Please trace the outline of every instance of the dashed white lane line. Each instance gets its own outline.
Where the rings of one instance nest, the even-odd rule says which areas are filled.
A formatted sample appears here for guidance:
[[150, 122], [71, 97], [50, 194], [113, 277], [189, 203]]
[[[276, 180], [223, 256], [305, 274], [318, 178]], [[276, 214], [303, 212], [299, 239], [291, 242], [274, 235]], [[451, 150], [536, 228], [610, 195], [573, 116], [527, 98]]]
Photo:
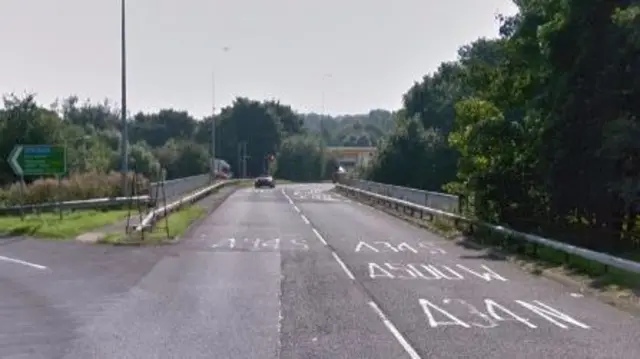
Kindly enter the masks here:
[[[396, 327], [386, 316], [380, 309], [376, 303], [370, 300], [369, 304], [376, 314], [380, 317], [384, 324], [407, 353], [411, 359], [422, 359], [413, 347], [408, 342]], [[334, 251], [330, 251], [333, 257], [350, 279], [355, 281], [355, 277], [339, 256]], [[295, 204], [292, 200], [283, 189], [282, 192], [289, 202], [300, 215], [303, 220], [306, 224], [311, 224], [308, 219]], [[323, 245], [328, 246], [327, 242], [317, 230], [312, 227], [312, 230], [316, 236], [322, 243]], [[362, 203], [356, 201], [355, 203], [362, 205]]]
[[410, 345], [404, 337], [390, 320], [386, 316], [380, 309], [376, 303], [370, 300], [369, 304], [371, 307], [381, 319], [387, 328], [392, 334], [400, 344], [407, 353], [411, 359], [421, 359], [421, 358], [414, 348]]
[[3, 261], [18, 264], [24, 265], [30, 267], [41, 270], [44, 270], [49, 269], [45, 266], [25, 261], [19, 259], [2, 256], [0, 254], [0, 261]]
[[285, 197], [290, 204], [296, 208], [296, 207], [292, 199], [286, 192], [284, 189], [281, 189], [281, 192]]
[[332, 255], [334, 258], [342, 268], [347, 275], [351, 280], [355, 280], [355, 277], [338, 255], [333, 251], [332, 250]]
[[312, 228], [312, 230], [316, 236], [323, 244], [323, 245], [327, 246], [328, 245], [326, 241], [318, 231], [314, 228]]

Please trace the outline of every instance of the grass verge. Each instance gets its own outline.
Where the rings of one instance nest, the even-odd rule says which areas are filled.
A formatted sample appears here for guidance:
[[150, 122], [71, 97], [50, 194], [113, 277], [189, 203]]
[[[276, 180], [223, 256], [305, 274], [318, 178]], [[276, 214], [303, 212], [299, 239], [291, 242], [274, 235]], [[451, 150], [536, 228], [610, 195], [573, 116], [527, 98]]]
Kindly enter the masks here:
[[155, 225], [151, 231], [129, 233], [129, 234], [118, 232], [107, 233], [98, 243], [111, 244], [159, 244], [170, 241], [185, 232], [191, 224], [207, 212], [203, 207], [196, 204], [196, 205], [187, 206], [173, 213], [169, 214], [166, 218], [161, 220]]
[[42, 213], [38, 215], [34, 214], [26, 215], [23, 221], [19, 216], [6, 216], [0, 217], [0, 233], [15, 236], [21, 235], [41, 238], [58, 239], [64, 239], [71, 238], [83, 233], [91, 230], [125, 218], [128, 212], [123, 209], [118, 210], [101, 211], [95, 210], [82, 210], [63, 213], [63, 217], [61, 220], [59, 213]]
[[[515, 240], [485, 229], [476, 229], [472, 234], [468, 225], [456, 225], [450, 220], [436, 216], [431, 217], [427, 215], [420, 219], [417, 214], [408, 213], [359, 197], [348, 196], [352, 199], [380, 210], [418, 226], [436, 233], [449, 240], [456, 240], [456, 244], [469, 249], [484, 250], [492, 257], [509, 261], [518, 265], [523, 269], [535, 275], [542, 275], [569, 285], [579, 286], [581, 290], [595, 294], [605, 301], [618, 306], [638, 311], [640, 307], [640, 275], [613, 268], [608, 268], [599, 263], [551, 248], [519, 240]], [[632, 255], [628, 257], [635, 261], [640, 259], [640, 254]], [[343, 191], [337, 190], [341, 195], [347, 195]]]

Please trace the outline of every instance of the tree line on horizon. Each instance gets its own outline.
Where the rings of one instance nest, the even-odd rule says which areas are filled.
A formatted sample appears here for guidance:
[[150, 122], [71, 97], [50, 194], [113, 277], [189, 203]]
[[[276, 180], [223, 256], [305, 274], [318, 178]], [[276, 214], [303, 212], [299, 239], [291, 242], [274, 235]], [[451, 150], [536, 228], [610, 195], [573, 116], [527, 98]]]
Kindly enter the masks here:
[[[336, 160], [322, 152], [321, 140], [329, 146], [374, 146], [393, 125], [392, 113], [384, 110], [375, 110], [365, 114], [333, 117], [298, 113], [289, 106], [275, 101], [259, 101], [238, 97], [216, 115], [216, 157], [229, 162], [233, 172], [239, 173], [238, 144], [246, 143], [246, 162], [247, 176], [258, 176], [267, 170], [291, 180], [310, 181], [329, 177]], [[5, 159], [16, 144], [49, 144], [64, 145], [67, 149], [68, 175], [117, 172], [120, 168], [121, 122], [119, 108], [106, 100], [100, 103], [90, 101], [80, 102], [77, 96], [69, 96], [46, 107], [37, 103], [35, 95], [27, 94], [20, 96], [10, 94], [3, 96], [3, 105], [0, 109], [0, 154], [4, 157], [0, 164], [0, 187], [10, 186], [18, 180]], [[128, 118], [129, 156], [130, 169], [152, 181], [157, 180], [162, 168], [166, 171], [167, 179], [171, 179], [209, 173], [212, 116], [199, 119], [182, 110], [164, 109], [153, 113], [138, 112]], [[271, 154], [277, 154], [275, 164], [265, 160]], [[25, 178], [29, 183], [36, 178]], [[114, 175], [114, 187], [118, 183]]]

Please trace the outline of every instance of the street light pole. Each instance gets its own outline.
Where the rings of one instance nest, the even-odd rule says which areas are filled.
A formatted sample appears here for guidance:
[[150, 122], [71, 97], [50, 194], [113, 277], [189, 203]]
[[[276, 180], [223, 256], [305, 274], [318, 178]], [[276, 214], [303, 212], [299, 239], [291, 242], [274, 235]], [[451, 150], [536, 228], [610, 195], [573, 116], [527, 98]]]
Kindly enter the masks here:
[[[215, 71], [215, 67], [213, 72], [212, 70], [212, 110], [211, 133], [211, 171], [214, 180], [215, 178], [215, 173], [217, 169], [215, 165], [216, 155], [216, 123], [215, 119], [216, 103], [215, 94], [216, 90]], [[222, 52], [227, 52], [231, 49], [227, 46], [222, 48]]]
[[212, 180], [215, 180], [216, 172], [215, 162], [216, 156], [216, 134], [215, 111], [215, 72], [212, 72], [212, 110], [211, 133], [211, 170]]
[[324, 122], [325, 118], [325, 100], [326, 84], [326, 80], [333, 76], [330, 74], [324, 74], [322, 78], [322, 94], [321, 113], [322, 111], [320, 122], [321, 146], [322, 165], [321, 170], [321, 174], [323, 177], [326, 176], [327, 152], [327, 144], [325, 138]]
[[128, 137], [126, 91], [126, 20], [125, 16], [126, 12], [126, 0], [121, 0], [121, 127], [122, 125], [121, 134], [121, 175], [123, 196], [128, 196], [127, 182], [128, 164]]
[[321, 112], [320, 129], [321, 137], [323, 148], [323, 150], [325, 145], [324, 132], [324, 120], [326, 115], [325, 112], [325, 99], [326, 83], [326, 79], [330, 78], [333, 76], [330, 74], [324, 74], [322, 80], [322, 87]]

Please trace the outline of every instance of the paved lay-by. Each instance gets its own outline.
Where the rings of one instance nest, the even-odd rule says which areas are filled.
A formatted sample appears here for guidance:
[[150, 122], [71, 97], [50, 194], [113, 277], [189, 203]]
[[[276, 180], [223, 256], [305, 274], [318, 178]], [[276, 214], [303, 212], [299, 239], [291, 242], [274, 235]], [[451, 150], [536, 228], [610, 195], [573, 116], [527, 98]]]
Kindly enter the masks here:
[[402, 221], [332, 193], [328, 184], [301, 184], [264, 190], [240, 189], [207, 218], [189, 231], [178, 245], [153, 248], [112, 248], [74, 243], [58, 243], [27, 240], [0, 242], [0, 314], [4, 319], [0, 325], [0, 358], [412, 358], [640, 358], [640, 344], [635, 337], [640, 333], [640, 321], [626, 313], [544, 278], [535, 278], [508, 264], [440, 239]]

